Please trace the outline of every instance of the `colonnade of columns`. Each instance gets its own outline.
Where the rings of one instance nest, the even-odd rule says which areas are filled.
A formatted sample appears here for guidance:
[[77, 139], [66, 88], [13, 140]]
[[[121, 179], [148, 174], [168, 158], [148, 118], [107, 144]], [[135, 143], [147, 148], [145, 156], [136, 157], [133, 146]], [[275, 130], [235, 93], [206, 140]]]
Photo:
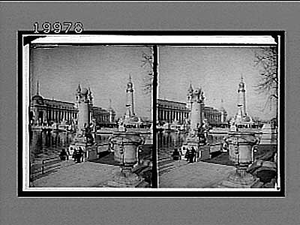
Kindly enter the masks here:
[[73, 118], [76, 118], [77, 116], [77, 111], [72, 110], [58, 109], [50, 109], [48, 110], [47, 111], [47, 119], [48, 121], [61, 122], [63, 120], [68, 121], [66, 122], [71, 122]]
[[[169, 123], [171, 123], [175, 120], [179, 122], [179, 123], [183, 123], [185, 119], [185, 118], [189, 118], [189, 111], [178, 111], [170, 109], [163, 109], [159, 108], [158, 111], [158, 121], [165, 121]], [[222, 117], [221, 113], [204, 113], [204, 119], [205, 117], [208, 121], [208, 123], [217, 123], [226, 122], [221, 120], [224, 120], [224, 117]]]
[[204, 116], [208, 121], [208, 123], [212, 123], [210, 124], [216, 123], [220, 123], [222, 122], [222, 118], [221, 113], [205, 113]]
[[165, 121], [169, 123], [171, 123], [175, 120], [179, 122], [179, 123], [183, 123], [186, 118], [188, 118], [189, 114], [189, 112], [187, 111], [178, 111], [170, 109], [158, 109], [158, 120], [161, 121]]
[[108, 114], [103, 114], [101, 115], [94, 115], [94, 116], [96, 119], [98, 123], [107, 123], [108, 121], [111, 122], [110, 119], [110, 115]]
[[56, 108], [50, 108], [43, 107], [39, 108], [35, 108], [35, 117], [34, 122], [35, 124], [42, 123], [49, 123], [54, 122], [59, 123], [64, 120], [65, 121], [68, 123], [71, 123], [73, 118], [74, 119], [77, 118], [77, 110], [64, 109]]

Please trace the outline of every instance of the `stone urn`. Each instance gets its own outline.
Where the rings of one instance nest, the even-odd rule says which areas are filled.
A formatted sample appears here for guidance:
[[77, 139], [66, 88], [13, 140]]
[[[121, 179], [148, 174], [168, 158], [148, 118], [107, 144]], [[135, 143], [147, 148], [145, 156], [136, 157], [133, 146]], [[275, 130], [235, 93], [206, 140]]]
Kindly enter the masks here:
[[246, 166], [246, 167], [253, 162], [253, 146], [257, 144], [258, 140], [253, 133], [247, 132], [249, 133], [243, 132], [229, 132], [229, 133], [228, 137], [224, 140], [226, 141], [229, 147], [229, 159], [237, 165], [241, 167]]
[[229, 159], [235, 163], [236, 167], [236, 171], [230, 174], [226, 181], [222, 181], [222, 186], [228, 187], [239, 188], [249, 188], [254, 186], [259, 180], [246, 171], [248, 167], [253, 161], [253, 146], [258, 143], [258, 139], [256, 138], [254, 133], [233, 131], [229, 132], [228, 136], [225, 140], [229, 147]]
[[108, 183], [109, 186], [122, 187], [135, 187], [143, 182], [143, 178], [132, 172], [133, 167], [138, 161], [138, 150], [139, 146], [143, 145], [144, 140], [139, 133], [130, 132], [116, 131], [112, 136], [109, 141], [111, 145], [111, 148], [114, 152], [114, 160], [121, 166], [121, 171], [114, 176], [113, 180]]

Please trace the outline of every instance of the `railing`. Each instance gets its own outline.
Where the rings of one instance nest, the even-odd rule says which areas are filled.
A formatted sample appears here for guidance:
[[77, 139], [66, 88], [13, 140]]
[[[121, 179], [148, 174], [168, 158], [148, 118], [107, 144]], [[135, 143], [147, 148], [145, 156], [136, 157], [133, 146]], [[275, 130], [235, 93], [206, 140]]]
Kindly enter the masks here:
[[61, 163], [61, 159], [58, 157], [52, 157], [54, 158], [50, 158], [42, 160], [40, 163], [34, 163], [30, 164], [30, 176], [31, 180], [33, 180], [48, 173], [52, 172], [56, 169], [57, 169], [61, 166], [60, 161]]

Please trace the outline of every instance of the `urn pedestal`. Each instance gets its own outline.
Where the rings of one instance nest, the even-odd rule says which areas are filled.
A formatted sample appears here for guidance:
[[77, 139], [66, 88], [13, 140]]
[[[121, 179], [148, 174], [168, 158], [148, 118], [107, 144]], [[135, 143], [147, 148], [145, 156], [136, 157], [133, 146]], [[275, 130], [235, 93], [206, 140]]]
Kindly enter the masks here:
[[230, 132], [228, 136], [225, 141], [228, 143], [229, 149], [229, 159], [235, 163], [236, 167], [236, 171], [230, 174], [227, 179], [222, 181], [217, 187], [230, 188], [250, 188], [255, 186], [259, 181], [259, 179], [246, 172], [247, 168], [253, 161], [253, 146], [257, 143], [257, 139], [253, 133], [245, 132], [237, 132], [233, 131], [235, 132]]
[[143, 144], [144, 140], [138, 133], [118, 131], [114, 133], [110, 139], [111, 148], [113, 149], [114, 153], [114, 159], [119, 165], [122, 170], [114, 175], [113, 179], [107, 182], [106, 186], [111, 187], [137, 187], [146, 184], [141, 183], [145, 183], [144, 179], [138, 175], [132, 172], [133, 167], [138, 161], [138, 147]]

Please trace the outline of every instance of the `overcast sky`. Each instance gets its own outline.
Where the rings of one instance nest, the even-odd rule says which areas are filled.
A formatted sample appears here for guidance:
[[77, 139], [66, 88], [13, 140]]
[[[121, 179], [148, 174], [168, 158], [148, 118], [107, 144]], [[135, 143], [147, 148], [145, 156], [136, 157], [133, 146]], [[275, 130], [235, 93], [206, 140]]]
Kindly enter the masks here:
[[[150, 117], [150, 96], [145, 93], [143, 89], [150, 67], [142, 67], [143, 53], [150, 54], [150, 47], [108, 46], [61, 46], [54, 48], [37, 48], [32, 51], [32, 73], [31, 86], [33, 93], [36, 93], [36, 81], [40, 81], [40, 94], [45, 98], [74, 102], [76, 89], [79, 83], [83, 87], [90, 87], [94, 97], [94, 105], [104, 108], [108, 108], [110, 98], [118, 117], [123, 116], [126, 110], [126, 86], [130, 73], [134, 87], [135, 111], [138, 116], [145, 117]], [[255, 88], [261, 77], [259, 73], [260, 68], [254, 65], [254, 55], [258, 47], [173, 47], [159, 46], [159, 57], [158, 98], [185, 102], [190, 82], [194, 87], [201, 87], [205, 96], [205, 105], [217, 108], [221, 108], [221, 102], [223, 98], [223, 106], [231, 117], [237, 112], [237, 91], [241, 76], [243, 76], [246, 89], [246, 99], [247, 111], [250, 116], [268, 119], [274, 117], [274, 107], [271, 111], [269, 106], [265, 109], [266, 95], [258, 93]]]
[[255, 66], [254, 55], [258, 48], [256, 47], [161, 47], [159, 51], [159, 98], [177, 101], [185, 102], [190, 82], [194, 87], [201, 87], [204, 92], [205, 100], [205, 105], [217, 108], [221, 108], [221, 99], [223, 99], [223, 106], [231, 117], [237, 112], [237, 95], [238, 85], [243, 75], [246, 92], [246, 103], [248, 115], [255, 117], [259, 117], [263, 119], [271, 119], [274, 115], [274, 110], [270, 112], [270, 106], [264, 110], [266, 101], [266, 95], [257, 92], [255, 87], [258, 83], [261, 76], [259, 73], [260, 68]]
[[112, 102], [112, 106], [116, 112], [118, 117], [123, 116], [126, 110], [126, 96], [125, 91], [129, 75], [131, 75], [134, 87], [135, 109], [137, 116], [146, 117], [150, 117], [150, 95], [147, 95], [143, 90], [149, 67], [142, 67], [142, 56], [143, 52], [150, 53], [150, 49], [146, 47], [107, 46], [106, 46], [62, 46], [54, 48], [48, 49], [37, 48], [32, 51], [32, 79], [31, 81], [33, 93], [36, 94], [36, 83], [39, 79], [40, 87], [40, 95], [47, 98], [71, 102], [75, 102], [75, 92], [79, 83], [82, 87], [90, 87], [94, 98], [94, 105], [107, 109], [109, 106], [109, 98]]

